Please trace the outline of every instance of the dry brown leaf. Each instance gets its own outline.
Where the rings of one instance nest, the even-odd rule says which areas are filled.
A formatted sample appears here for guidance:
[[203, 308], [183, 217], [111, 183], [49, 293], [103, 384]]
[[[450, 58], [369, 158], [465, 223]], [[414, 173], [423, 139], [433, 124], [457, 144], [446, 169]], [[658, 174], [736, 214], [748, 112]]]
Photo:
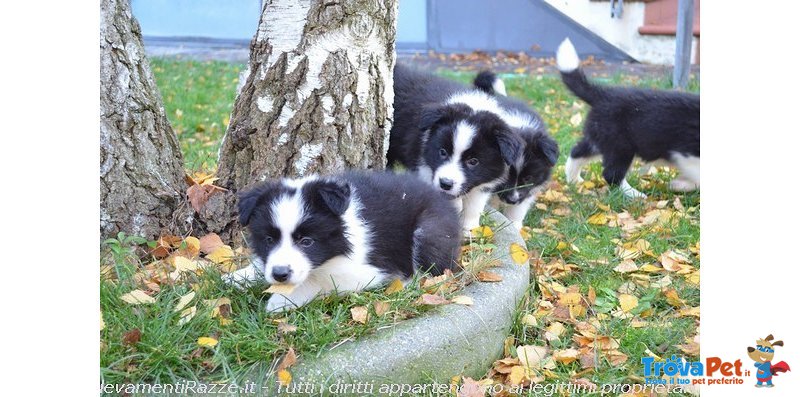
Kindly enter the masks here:
[[476, 274], [476, 277], [479, 281], [484, 282], [499, 282], [503, 280], [503, 277], [499, 274], [487, 271], [481, 271]]
[[368, 309], [364, 306], [357, 306], [350, 309], [352, 319], [357, 322], [365, 325], [368, 320], [369, 314]]
[[290, 324], [284, 321], [278, 322], [277, 329], [277, 330], [279, 334], [286, 334], [293, 333], [297, 331], [298, 327], [295, 325]]
[[473, 305], [474, 303], [473, 299], [471, 297], [464, 295], [459, 295], [452, 298], [451, 297], [451, 302], [457, 304], [459, 304], [469, 306]]
[[431, 305], [439, 305], [451, 303], [447, 299], [439, 295], [429, 294], [425, 293], [420, 296], [416, 303], [418, 304]]
[[621, 261], [619, 265], [616, 266], [613, 270], [614, 270], [620, 273], [627, 273], [639, 270], [639, 269], [635, 262], [629, 259], [628, 259]]
[[213, 252], [218, 248], [225, 245], [219, 236], [215, 233], [209, 233], [199, 239], [199, 251], [205, 254], [209, 254]]
[[279, 371], [284, 370], [289, 368], [296, 363], [297, 359], [296, 353], [291, 346], [284, 356], [279, 364], [276, 369]]
[[155, 303], [156, 299], [146, 294], [144, 291], [137, 289], [125, 294], [121, 296], [121, 300], [132, 305], [147, 304]]
[[516, 348], [517, 357], [522, 365], [528, 368], [540, 368], [542, 362], [547, 356], [548, 349], [544, 346], [526, 345], [521, 345]]
[[141, 339], [142, 332], [137, 328], [128, 331], [123, 334], [122, 339], [122, 345], [132, 346], [139, 342]]
[[388, 302], [382, 301], [376, 301], [374, 302], [373, 303], [373, 308], [377, 316], [382, 316], [387, 312], [388, 312], [390, 308], [390, 304]]
[[605, 352], [605, 357], [612, 366], [619, 366], [623, 364], [628, 360], [628, 356], [618, 350], [613, 350]]
[[578, 360], [579, 355], [579, 351], [573, 348], [562, 350], [557, 350], [553, 352], [553, 359], [557, 362], [559, 362], [566, 365]]
[[564, 332], [565, 328], [563, 324], [559, 322], [553, 322], [546, 328], [544, 336], [546, 340], [551, 341], [559, 339]]
[[458, 390], [457, 397], [484, 397], [485, 395], [484, 388], [480, 383], [469, 377], [464, 377], [463, 382], [461, 386]]

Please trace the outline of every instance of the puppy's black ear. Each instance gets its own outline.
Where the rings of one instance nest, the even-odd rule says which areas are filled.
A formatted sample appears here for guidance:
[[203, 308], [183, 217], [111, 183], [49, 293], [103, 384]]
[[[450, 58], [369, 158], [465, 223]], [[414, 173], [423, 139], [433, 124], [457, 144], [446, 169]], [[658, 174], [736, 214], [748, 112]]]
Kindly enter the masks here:
[[270, 181], [261, 183], [246, 191], [238, 193], [238, 203], [239, 223], [243, 226], [248, 226], [255, 208], [261, 203], [275, 196], [285, 189], [281, 183], [277, 181]]
[[514, 165], [519, 158], [523, 156], [524, 141], [522, 139], [518, 134], [505, 127], [502, 128], [496, 131], [496, 136], [501, 155], [504, 161], [509, 165]]
[[247, 226], [254, 209], [256, 206], [260, 198], [264, 193], [263, 186], [259, 186], [238, 194], [238, 201], [239, 223], [243, 226]]
[[319, 182], [315, 189], [322, 205], [336, 215], [341, 217], [348, 208], [350, 202], [351, 190], [349, 184], [345, 182], [333, 181], [329, 180]]
[[472, 113], [472, 109], [468, 106], [464, 104], [451, 104], [443, 106], [435, 105], [425, 105], [420, 112], [419, 127], [421, 131], [425, 131], [438, 124], [446, 124], [456, 120], [469, 117]]
[[555, 140], [545, 133], [535, 138], [535, 143], [538, 149], [551, 166], [556, 164], [558, 160], [559, 154], [559, 150], [557, 142]]

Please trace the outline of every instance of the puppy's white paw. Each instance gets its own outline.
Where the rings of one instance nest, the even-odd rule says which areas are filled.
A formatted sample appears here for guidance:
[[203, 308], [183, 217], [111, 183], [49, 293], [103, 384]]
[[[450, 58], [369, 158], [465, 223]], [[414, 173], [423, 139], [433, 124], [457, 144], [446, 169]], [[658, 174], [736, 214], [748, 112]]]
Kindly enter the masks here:
[[623, 180], [619, 186], [620, 189], [626, 197], [631, 198], [635, 198], [646, 199], [647, 195], [637, 190], [628, 184], [627, 180]]
[[678, 178], [672, 180], [669, 185], [670, 190], [677, 192], [688, 192], [693, 191], [698, 189], [698, 186], [694, 182], [684, 179]]
[[278, 294], [273, 294], [268, 300], [266, 307], [266, 311], [269, 313], [275, 313], [292, 309], [296, 307], [289, 299], [282, 295]]
[[512, 222], [513, 225], [517, 231], [521, 230], [523, 228], [523, 224], [522, 221], [516, 221]]
[[470, 237], [471, 235], [471, 231], [476, 228], [480, 227], [480, 220], [481, 219], [477, 218], [475, 219], [465, 220], [463, 226], [462, 225], [462, 230], [464, 237]]

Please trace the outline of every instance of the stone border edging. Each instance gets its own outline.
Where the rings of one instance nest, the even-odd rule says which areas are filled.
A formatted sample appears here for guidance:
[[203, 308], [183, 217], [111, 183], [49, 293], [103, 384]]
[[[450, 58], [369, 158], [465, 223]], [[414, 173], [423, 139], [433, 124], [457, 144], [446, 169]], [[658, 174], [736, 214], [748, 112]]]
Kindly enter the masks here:
[[[421, 317], [406, 320], [389, 329], [379, 330], [374, 334], [320, 353], [317, 357], [306, 356], [290, 369], [293, 384], [309, 383], [315, 385], [316, 396], [324, 384], [326, 390], [337, 382], [348, 383], [364, 382], [373, 384], [372, 393], [324, 393], [324, 395], [379, 395], [380, 384], [429, 384], [435, 382], [447, 384], [454, 375], [481, 377], [494, 361], [502, 356], [504, 339], [509, 335], [515, 311], [529, 284], [529, 264], [520, 265], [512, 262], [509, 251], [511, 243], [525, 244], [521, 237], [506, 218], [493, 209], [489, 216], [499, 226], [494, 235], [497, 257], [502, 265], [491, 270], [503, 277], [503, 281], [494, 283], [476, 282], [469, 285], [460, 293], [471, 297], [475, 303], [471, 306], [452, 304], [442, 306]], [[280, 395], [302, 395], [283, 393]]]

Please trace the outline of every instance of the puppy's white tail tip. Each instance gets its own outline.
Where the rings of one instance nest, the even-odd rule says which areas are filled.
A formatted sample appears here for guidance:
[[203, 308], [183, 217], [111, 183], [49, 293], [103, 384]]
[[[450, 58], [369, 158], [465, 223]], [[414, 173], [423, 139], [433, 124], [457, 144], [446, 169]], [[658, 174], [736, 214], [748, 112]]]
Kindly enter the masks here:
[[570, 72], [575, 70], [579, 67], [580, 61], [574, 46], [567, 37], [559, 46], [557, 50], [556, 57], [558, 69], [563, 72]]
[[498, 77], [494, 81], [492, 85], [494, 92], [499, 95], [506, 96], [507, 96], [507, 93], [505, 85], [503, 81], [503, 80]]

